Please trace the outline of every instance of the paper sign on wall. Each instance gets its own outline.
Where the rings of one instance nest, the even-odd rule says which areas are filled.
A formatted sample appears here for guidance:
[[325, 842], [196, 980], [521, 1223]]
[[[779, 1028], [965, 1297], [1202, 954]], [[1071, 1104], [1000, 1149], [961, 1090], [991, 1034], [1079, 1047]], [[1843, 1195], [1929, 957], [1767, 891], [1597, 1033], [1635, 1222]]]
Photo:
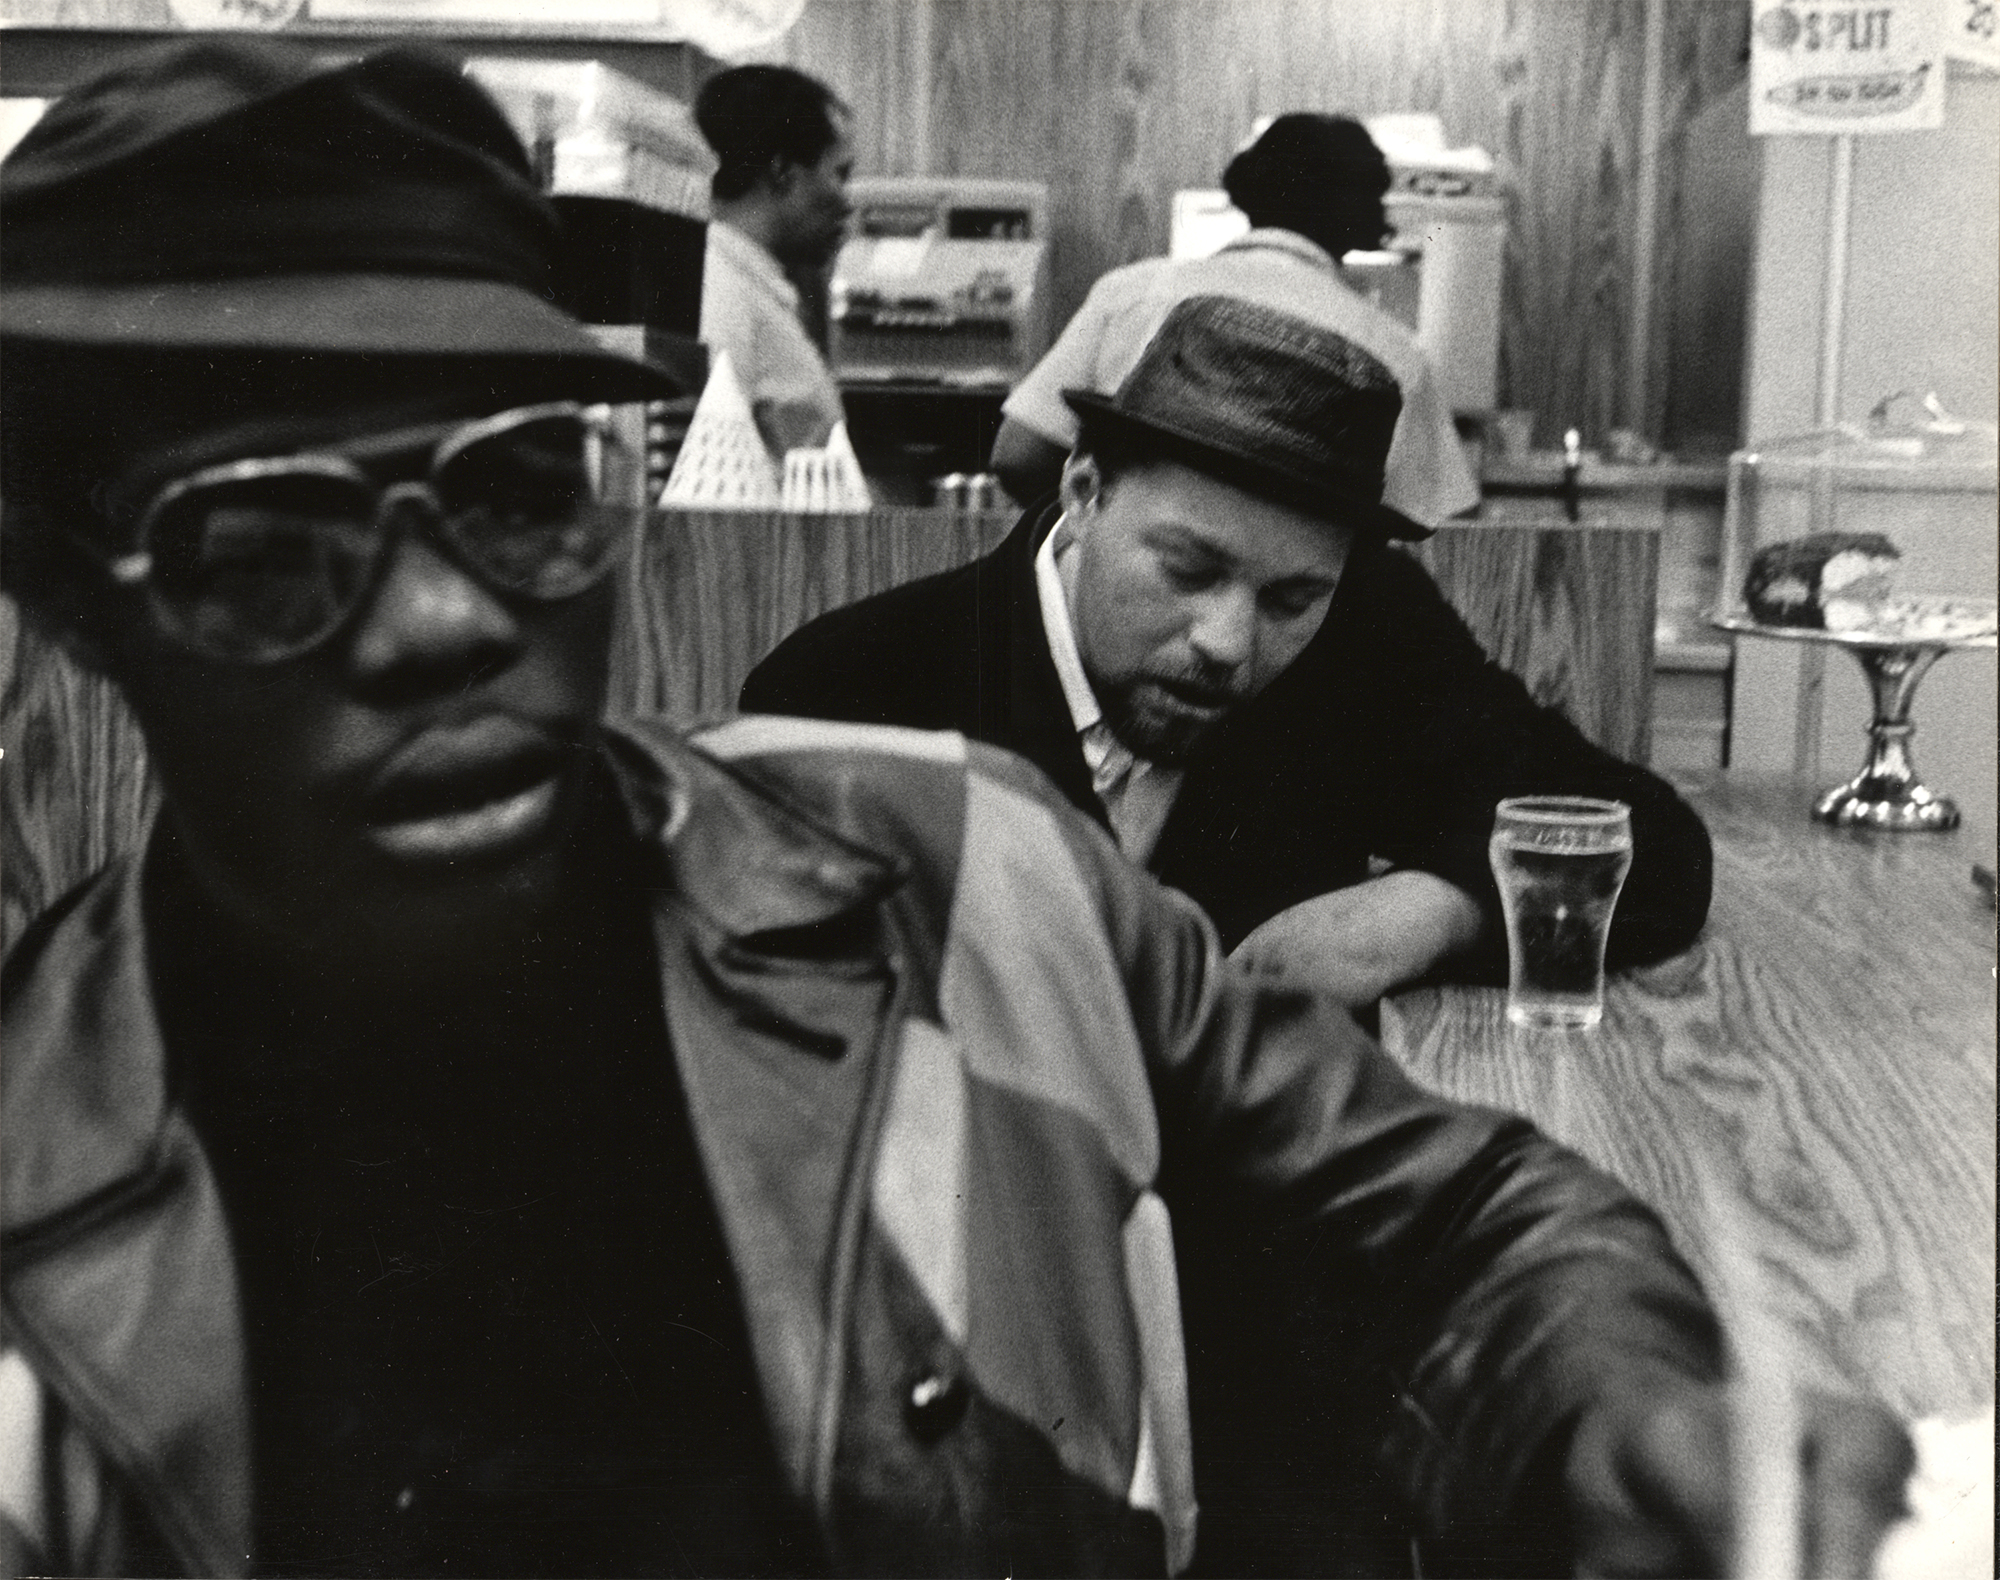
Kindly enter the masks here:
[[1851, 5], [1809, 4], [1794, 0], [1751, 0], [1754, 11], [1750, 81], [1750, 130], [1753, 135], [1793, 133], [1876, 133], [1936, 128], [1942, 124], [1945, 85], [1943, 0], [1883, 0]]

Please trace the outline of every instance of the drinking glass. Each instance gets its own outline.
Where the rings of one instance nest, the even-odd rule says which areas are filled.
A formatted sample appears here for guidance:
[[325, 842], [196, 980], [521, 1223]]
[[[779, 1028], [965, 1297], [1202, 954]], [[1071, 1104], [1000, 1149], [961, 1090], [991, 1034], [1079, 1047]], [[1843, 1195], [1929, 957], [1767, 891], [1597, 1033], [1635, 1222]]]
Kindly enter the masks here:
[[1599, 1023], [1603, 1013], [1604, 957], [1610, 922], [1631, 861], [1630, 808], [1622, 802], [1567, 796], [1509, 798], [1498, 803], [1489, 852], [1506, 922], [1510, 968], [1507, 1013], [1510, 1023], [1522, 1026], [1590, 1027]]

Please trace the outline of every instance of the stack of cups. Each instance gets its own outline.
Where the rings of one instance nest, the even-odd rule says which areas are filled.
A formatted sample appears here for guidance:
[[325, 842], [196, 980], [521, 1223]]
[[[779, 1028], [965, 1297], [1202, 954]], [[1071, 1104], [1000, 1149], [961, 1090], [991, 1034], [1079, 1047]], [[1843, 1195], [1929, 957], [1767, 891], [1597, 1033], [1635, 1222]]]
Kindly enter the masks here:
[[933, 480], [934, 502], [940, 508], [956, 510], [987, 510], [997, 508], [1001, 505], [1001, 487], [997, 474], [986, 472], [969, 474], [953, 472]]

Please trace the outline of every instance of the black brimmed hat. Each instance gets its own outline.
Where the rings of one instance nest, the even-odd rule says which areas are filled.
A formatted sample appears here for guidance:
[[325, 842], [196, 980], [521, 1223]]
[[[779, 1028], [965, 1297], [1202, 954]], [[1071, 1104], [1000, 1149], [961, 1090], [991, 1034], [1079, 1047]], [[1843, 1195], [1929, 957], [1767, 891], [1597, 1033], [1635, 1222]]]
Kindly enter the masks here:
[[495, 105], [448, 59], [417, 48], [394, 47], [353, 63], [329, 65], [296, 46], [268, 38], [179, 41], [136, 57], [57, 100], [0, 167], [0, 334], [75, 347], [490, 357], [559, 365], [575, 397], [613, 400], [676, 392], [676, 380], [659, 368], [602, 348], [561, 306], [566, 261], [561, 220], [534, 184], [520, 143]]
[[1319, 324], [1239, 299], [1197, 295], [1174, 306], [1114, 395], [1066, 389], [1063, 397], [1078, 414], [1085, 432], [1124, 438], [1232, 484], [1344, 525], [1408, 541], [1428, 537], [1431, 531], [1382, 504], [1386, 462], [1402, 403], [1400, 387], [1385, 364], [1355, 342]]

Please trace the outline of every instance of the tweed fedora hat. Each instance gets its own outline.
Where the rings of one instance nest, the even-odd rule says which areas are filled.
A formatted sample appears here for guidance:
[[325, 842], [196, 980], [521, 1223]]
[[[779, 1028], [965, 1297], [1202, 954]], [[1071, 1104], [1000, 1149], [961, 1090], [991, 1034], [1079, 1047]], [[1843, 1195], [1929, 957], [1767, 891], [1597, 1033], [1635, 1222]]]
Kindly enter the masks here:
[[1240, 299], [1205, 294], [1175, 304], [1113, 396], [1065, 389], [1064, 398], [1081, 419], [1085, 435], [1122, 436], [1231, 484], [1345, 525], [1408, 541], [1428, 537], [1431, 531], [1382, 504], [1386, 460], [1402, 405], [1400, 388], [1387, 366], [1361, 346], [1324, 326]]
[[290, 43], [246, 35], [177, 42], [133, 57], [57, 100], [0, 167], [0, 332], [10, 338], [103, 348], [497, 357], [560, 365], [566, 388], [578, 398], [629, 399], [675, 391], [678, 382], [660, 368], [604, 349], [559, 304], [565, 288], [565, 235], [555, 208], [534, 186], [525, 152], [497, 107], [448, 58], [404, 46], [333, 65]]

